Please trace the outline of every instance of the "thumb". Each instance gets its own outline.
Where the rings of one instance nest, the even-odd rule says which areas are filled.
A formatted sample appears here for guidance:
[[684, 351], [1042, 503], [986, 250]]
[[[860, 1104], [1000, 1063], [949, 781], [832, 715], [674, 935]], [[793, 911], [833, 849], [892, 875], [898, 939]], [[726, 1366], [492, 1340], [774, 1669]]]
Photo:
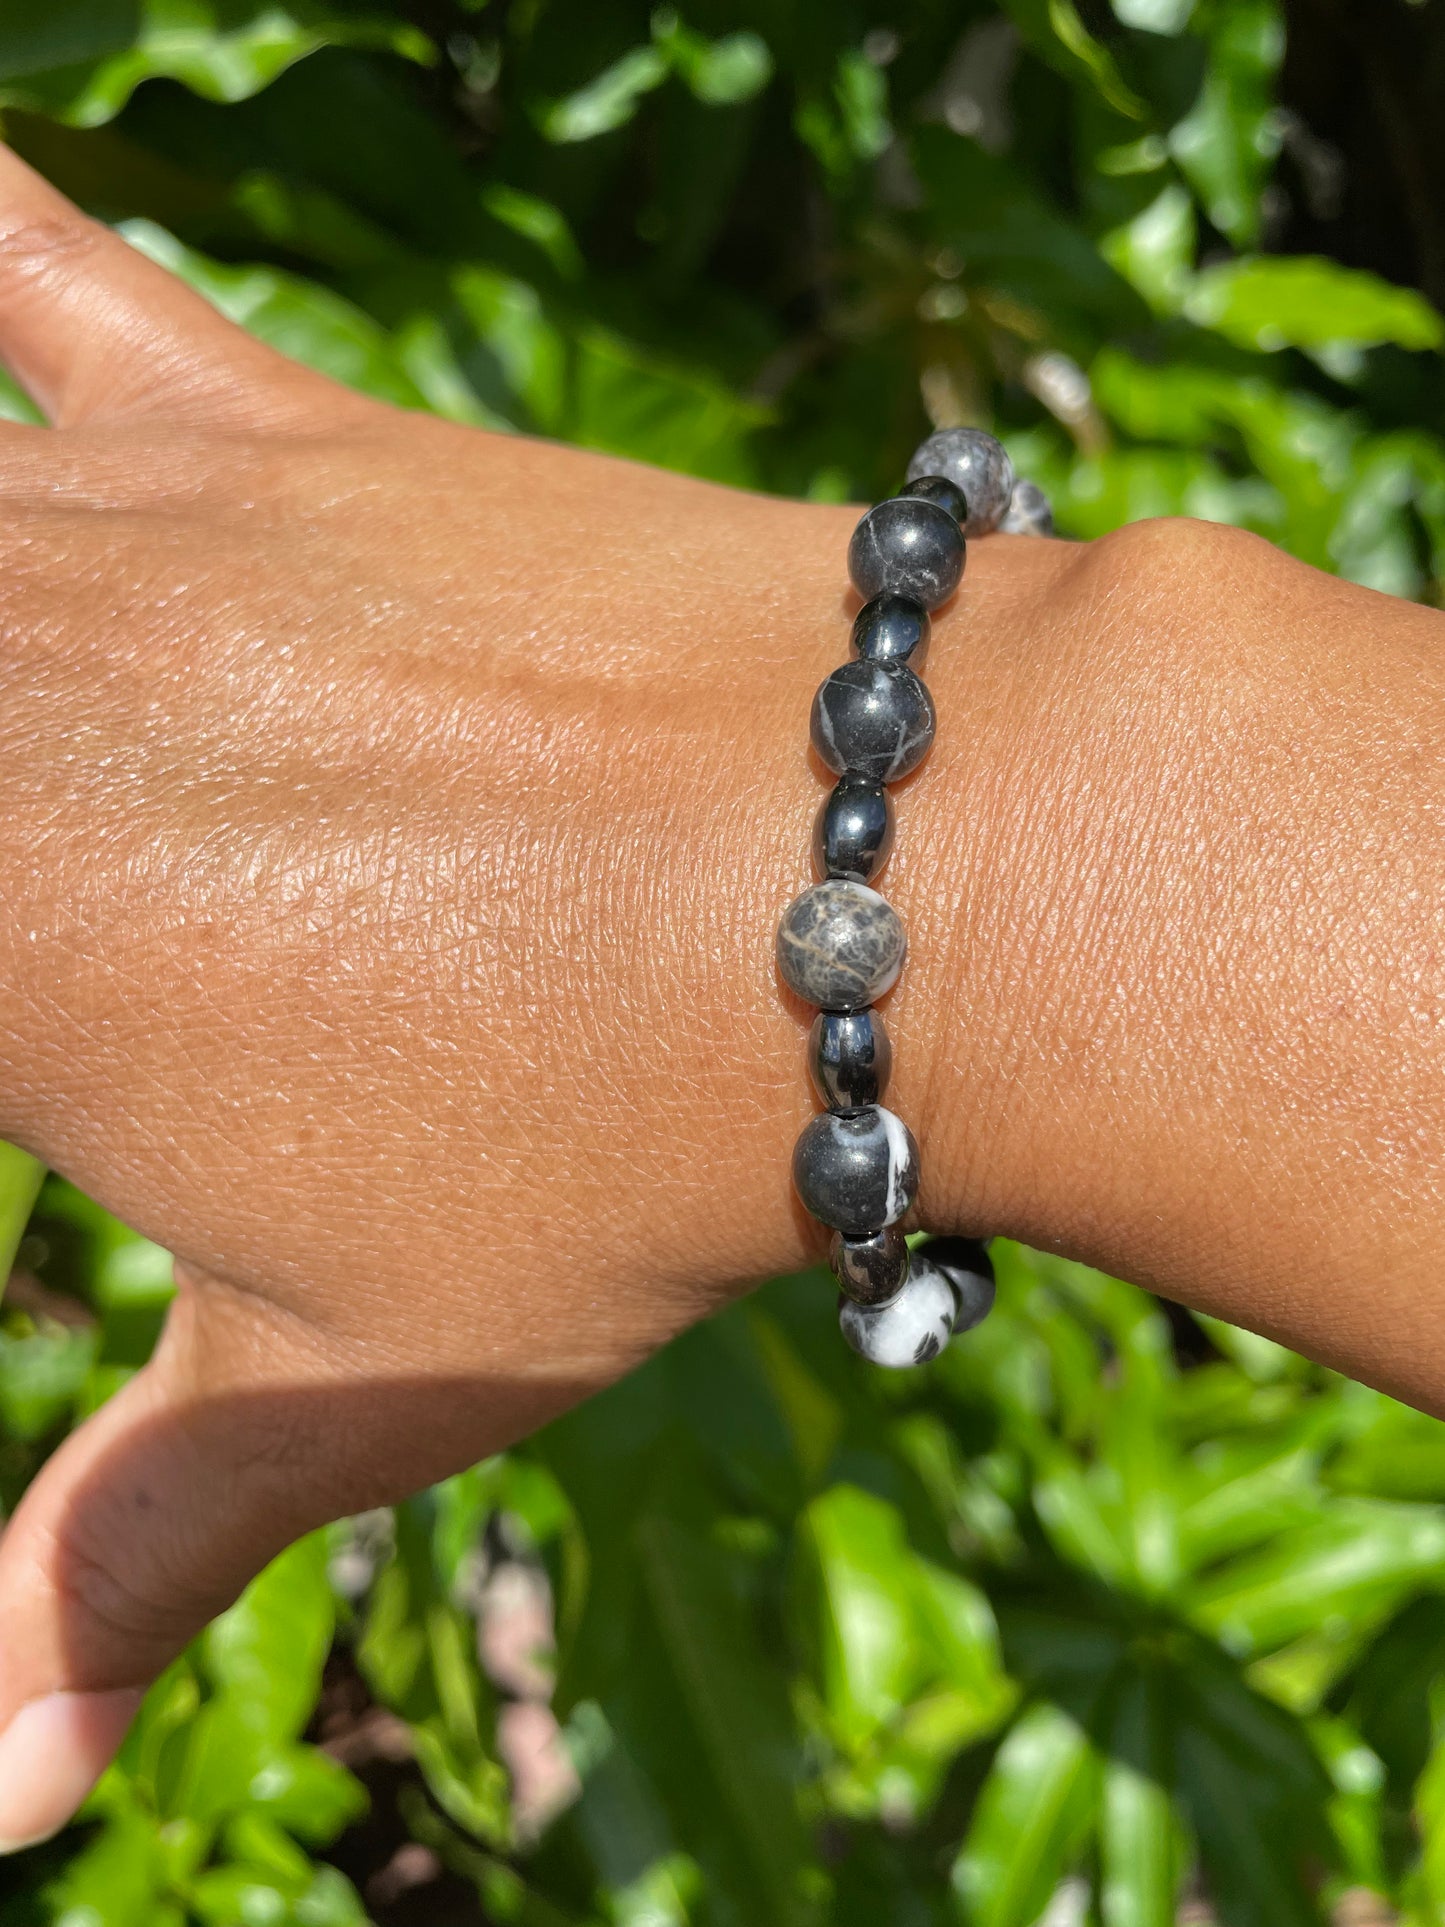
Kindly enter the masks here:
[[209, 1286], [180, 1294], [155, 1359], [46, 1463], [0, 1539], [0, 1853], [34, 1844], [63, 1827], [112, 1757], [150, 1681], [277, 1551], [329, 1514], [332, 1494], [325, 1461], [309, 1449], [312, 1403], [302, 1383], [306, 1342], [287, 1334], [289, 1388], [276, 1385], [274, 1312], [223, 1288]]

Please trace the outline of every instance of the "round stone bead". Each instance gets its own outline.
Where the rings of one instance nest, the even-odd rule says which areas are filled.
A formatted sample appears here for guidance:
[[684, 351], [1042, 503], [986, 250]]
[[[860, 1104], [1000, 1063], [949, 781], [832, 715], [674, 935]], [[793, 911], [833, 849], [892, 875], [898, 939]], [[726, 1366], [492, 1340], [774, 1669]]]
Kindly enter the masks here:
[[885, 864], [894, 840], [894, 810], [887, 790], [877, 781], [845, 773], [821, 805], [814, 828], [814, 857], [819, 869], [826, 877], [868, 882]]
[[811, 1028], [809, 1038], [809, 1068], [820, 1097], [831, 1111], [851, 1111], [878, 1103], [885, 1092], [891, 1069], [891, 1045], [881, 1019], [873, 1010], [853, 1012], [820, 1011]]
[[919, 1253], [911, 1261], [907, 1282], [891, 1301], [872, 1307], [861, 1306], [845, 1296], [839, 1302], [839, 1322], [844, 1338], [859, 1355], [873, 1364], [893, 1368], [904, 1368], [930, 1361], [944, 1349], [953, 1333], [956, 1302], [954, 1288], [943, 1272]]
[[851, 636], [851, 645], [854, 656], [870, 661], [907, 663], [914, 671], [921, 667], [927, 653], [931, 627], [929, 614], [920, 603], [899, 595], [884, 594], [867, 603], [855, 618]]
[[807, 1002], [832, 1011], [858, 1011], [877, 1000], [898, 978], [906, 952], [906, 938], [900, 918], [882, 896], [863, 885], [846, 880], [830, 880], [813, 886], [791, 902], [780, 921], [776, 949], [779, 970], [786, 984]]
[[1054, 534], [1054, 518], [1048, 497], [1036, 483], [1026, 479], [1019, 479], [1014, 485], [1008, 508], [999, 524], [999, 532], [1046, 536]]
[[830, 1248], [830, 1262], [844, 1295], [859, 1305], [874, 1306], [887, 1303], [902, 1289], [909, 1276], [910, 1257], [905, 1235], [897, 1225], [891, 1225], [868, 1237], [853, 1239], [835, 1231]]
[[849, 576], [860, 594], [869, 599], [886, 592], [907, 596], [931, 610], [947, 600], [955, 591], [964, 568], [965, 546], [960, 527], [953, 515], [935, 503], [905, 496], [892, 498], [869, 510], [858, 523], [850, 542], [848, 557]]
[[993, 1307], [995, 1296], [994, 1270], [986, 1247], [977, 1241], [961, 1237], [940, 1237], [929, 1240], [922, 1254], [943, 1272], [953, 1287], [958, 1301], [958, 1308], [954, 1323], [955, 1334], [966, 1332], [980, 1323]]
[[952, 481], [945, 476], [930, 475], [908, 482], [896, 493], [900, 496], [930, 501], [945, 509], [961, 525], [967, 520], [968, 506], [962, 490]]
[[932, 744], [937, 719], [930, 694], [919, 678], [905, 664], [859, 660], [843, 664], [824, 681], [815, 695], [810, 722], [812, 742], [824, 763], [837, 774], [852, 773], [884, 783], [895, 782], [918, 765]]
[[847, 1114], [823, 1113], [811, 1120], [796, 1141], [792, 1172], [797, 1193], [810, 1215], [853, 1238], [869, 1236], [900, 1219], [912, 1203], [918, 1184], [918, 1156], [913, 1137], [901, 1119], [881, 1107], [873, 1106]]
[[936, 431], [919, 446], [907, 468], [908, 481], [937, 474], [955, 483], [964, 495], [969, 510], [962, 531], [969, 538], [995, 530], [1009, 505], [1015, 477], [1009, 456], [995, 437], [977, 428], [954, 427]]

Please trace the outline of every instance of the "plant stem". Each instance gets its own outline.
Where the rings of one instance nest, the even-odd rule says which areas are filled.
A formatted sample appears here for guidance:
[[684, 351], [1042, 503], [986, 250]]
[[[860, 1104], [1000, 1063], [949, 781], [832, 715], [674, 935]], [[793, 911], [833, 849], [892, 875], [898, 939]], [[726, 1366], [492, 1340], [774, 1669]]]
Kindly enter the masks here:
[[9, 1272], [45, 1174], [45, 1168], [39, 1160], [8, 1144], [0, 1143], [0, 1296], [2, 1296]]

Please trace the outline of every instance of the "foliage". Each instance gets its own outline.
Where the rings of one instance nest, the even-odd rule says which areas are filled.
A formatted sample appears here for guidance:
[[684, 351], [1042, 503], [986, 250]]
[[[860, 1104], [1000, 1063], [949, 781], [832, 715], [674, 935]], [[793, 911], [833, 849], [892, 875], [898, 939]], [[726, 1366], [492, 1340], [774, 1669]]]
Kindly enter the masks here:
[[[897, 1379], [867, 1372], [839, 1348], [820, 1279], [779, 1280], [518, 1452], [281, 1559], [162, 1681], [80, 1828], [0, 1873], [0, 1922], [103, 1926], [400, 1920], [397, 1886], [346, 1878], [384, 1805], [471, 1918], [541, 1927], [852, 1923], [1165, 1927], [1180, 1915], [1245, 1927], [1316, 1923], [1364, 1888], [1422, 1927], [1445, 1918], [1445, 1435], [1437, 1425], [1244, 1333], [1185, 1316], [1082, 1268], [1001, 1245], [998, 1314], [935, 1365]], [[0, 96], [8, 136], [61, 184], [263, 336], [370, 392], [465, 421], [544, 433], [737, 483], [838, 500], [886, 492], [927, 422], [990, 417], [1082, 537], [1143, 514], [1186, 512], [1239, 522], [1361, 582], [1433, 598], [1445, 561], [1440, 318], [1418, 295], [1322, 260], [1260, 251], [1282, 120], [1273, 99], [1283, 34], [1276, 0], [1115, 0], [1113, 19], [1063, 0], [962, 4], [635, 7], [621, 0], [350, 6], [253, 0], [12, 0], [0, 21]], [[0, 1329], [0, 1501], [10, 1506], [56, 1439], [146, 1358], [168, 1300], [168, 1260], [53, 1178], [40, 1198]], [[558, 1709], [582, 1790], [538, 1840], [520, 1824], [498, 1751], [507, 1698], [478, 1658], [479, 1582], [503, 1563], [544, 1567], [556, 1602]], [[340, 1677], [412, 1763], [345, 1767], [330, 1710]], [[6, 1226], [23, 1217], [33, 1174], [0, 1165]]]

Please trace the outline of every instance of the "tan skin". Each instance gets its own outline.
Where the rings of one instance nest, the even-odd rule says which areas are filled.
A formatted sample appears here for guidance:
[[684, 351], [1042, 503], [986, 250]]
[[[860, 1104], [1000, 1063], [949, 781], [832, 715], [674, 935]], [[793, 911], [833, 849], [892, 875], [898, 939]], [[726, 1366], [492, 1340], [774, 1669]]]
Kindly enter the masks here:
[[[573, 451], [461, 429], [359, 400], [251, 342], [0, 151], [0, 353], [55, 426], [0, 434], [0, 1127], [178, 1255], [181, 1290], [155, 1361], [49, 1462], [0, 1540], [0, 1843], [20, 1844], [62, 1823], [113, 1749], [146, 1681], [290, 1537], [342, 1512], [392, 1499], [527, 1434], [754, 1281], [819, 1253], [787, 1179], [790, 1144], [809, 1112], [801, 1027], [771, 963], [777, 913], [803, 884], [822, 775], [805, 753], [810, 692], [846, 648], [845, 547], [854, 512], [755, 498]], [[920, 1225], [1025, 1237], [1270, 1334], [1425, 1407], [1445, 1411], [1445, 953], [1445, 618], [1326, 578], [1231, 530], [1155, 522], [1087, 547], [1000, 537], [973, 545], [961, 593], [937, 621], [929, 674], [942, 721], [933, 757], [899, 793], [900, 841], [886, 880], [913, 951], [890, 1011], [897, 1105], [923, 1146]]]

